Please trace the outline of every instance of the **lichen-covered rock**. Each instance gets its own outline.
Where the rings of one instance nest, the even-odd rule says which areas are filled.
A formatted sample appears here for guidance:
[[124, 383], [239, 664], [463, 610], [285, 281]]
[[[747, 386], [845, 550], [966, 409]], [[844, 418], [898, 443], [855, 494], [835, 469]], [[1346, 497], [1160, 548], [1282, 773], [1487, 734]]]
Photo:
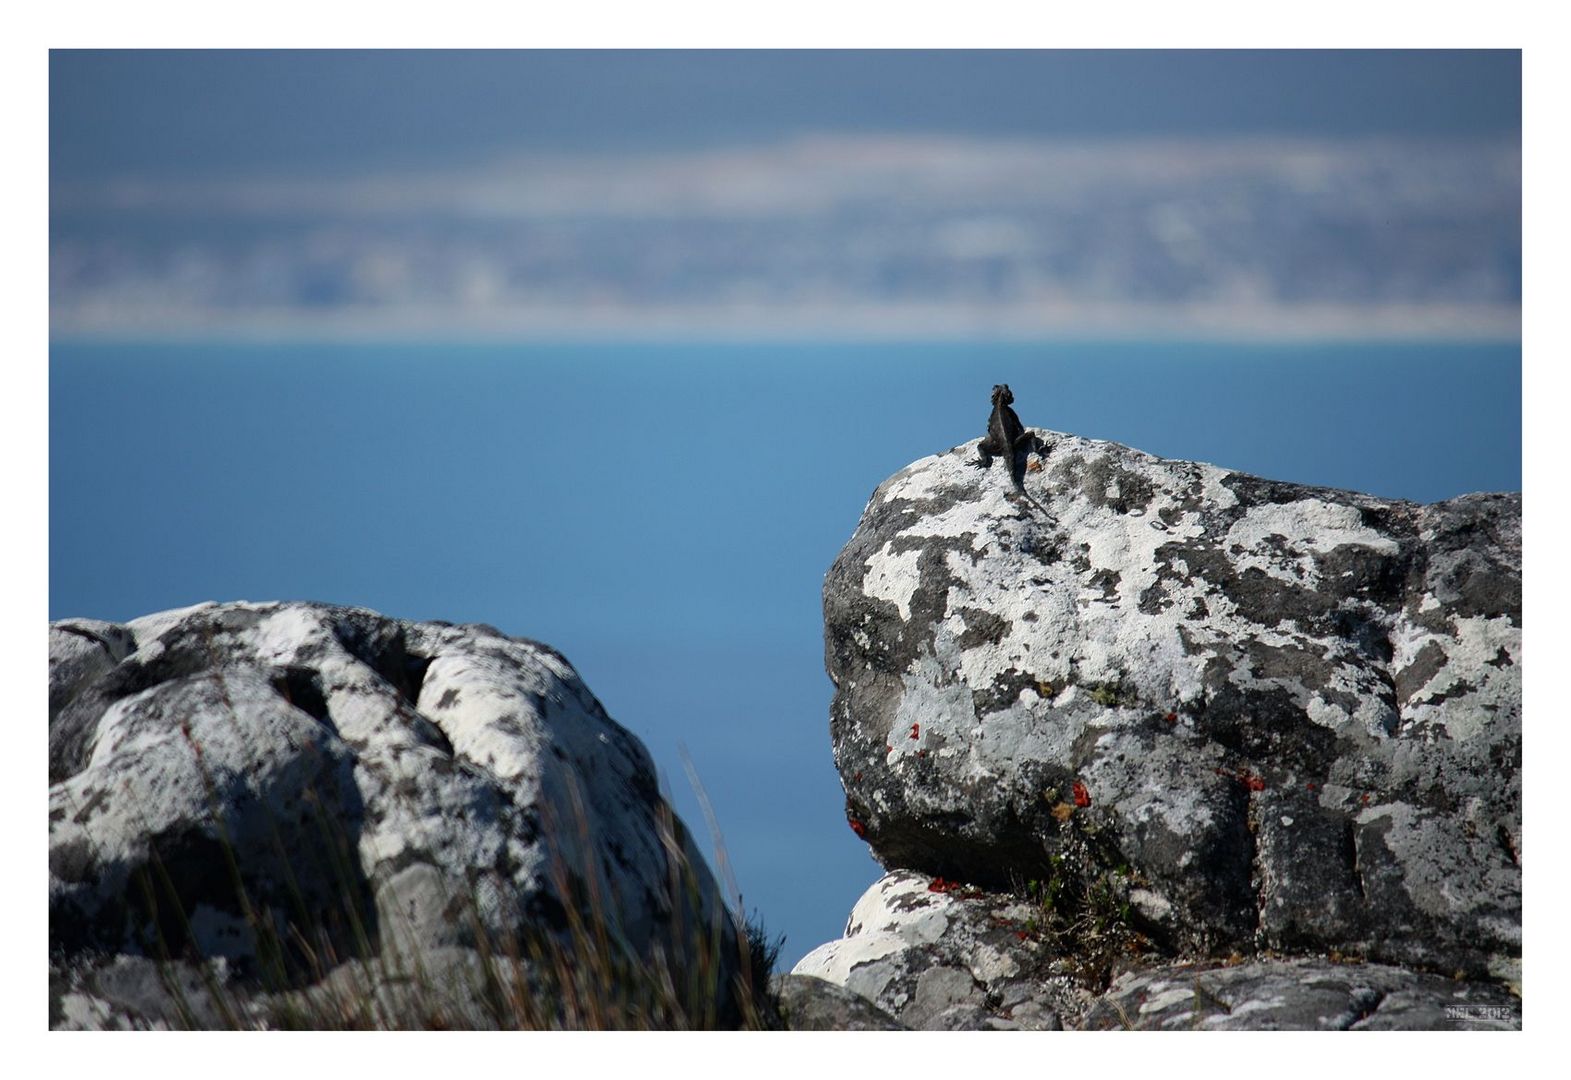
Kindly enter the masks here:
[[1503, 988], [1489, 983], [1466, 982], [1379, 964], [1341, 964], [1322, 960], [1266, 961], [1232, 965], [1175, 964], [1132, 972], [1118, 978], [1086, 1014], [1084, 1026], [1091, 1029], [1182, 1030], [1444, 1030], [1521, 1029], [1520, 1001]]
[[[1100, 993], [1065, 973], [1075, 969], [1073, 953], [1057, 953], [1038, 927], [1044, 912], [1027, 901], [898, 870], [877, 881], [858, 902], [843, 938], [819, 947], [800, 961], [789, 978], [832, 985], [844, 995], [863, 998], [866, 1009], [898, 1017], [903, 1026], [947, 1030], [1010, 1029], [1457, 1030], [1521, 1028], [1520, 1000], [1505, 986], [1483, 981], [1468, 981], [1387, 965], [1314, 958], [1151, 962], [1122, 957], [1123, 971]], [[836, 998], [836, 1011], [822, 1026], [833, 1027], [835, 1015], [861, 1015]]]
[[770, 985], [777, 999], [779, 1012], [786, 1029], [797, 1031], [891, 1031], [908, 1029], [866, 998], [840, 985], [817, 977], [795, 974], [786, 974], [775, 978]]
[[935, 1030], [1010, 1029], [1046, 1030], [1063, 1027], [1059, 1014], [1066, 1002], [1078, 1010], [1073, 986], [1051, 967], [1054, 955], [1026, 930], [1037, 913], [1019, 898], [950, 888], [943, 882], [907, 870], [888, 873], [867, 890], [854, 908], [842, 938], [818, 947], [800, 960], [791, 974], [822, 979], [859, 994], [910, 1028]]
[[95, 956], [78, 963], [52, 963], [50, 977], [50, 1027], [54, 1030], [167, 1030], [175, 1028], [221, 1028], [238, 1026], [243, 1022], [230, 1011], [230, 1003], [240, 997], [233, 984], [233, 973], [225, 957], [196, 962], [177, 961], [161, 962], [140, 955]]
[[564, 658], [548, 647], [485, 627], [399, 621], [365, 610], [299, 603], [234, 603], [162, 613], [118, 626], [73, 621], [52, 626], [50, 757], [50, 944], [61, 1020], [76, 1023], [106, 1002], [131, 1001], [125, 1013], [147, 1027], [153, 992], [95, 992], [93, 985], [127, 986], [145, 958], [226, 965], [226, 975], [241, 994], [296, 992], [352, 957], [390, 972], [457, 949], [518, 959], [575, 956], [602, 981], [614, 971], [666, 972], [676, 988], [704, 984], [717, 1015], [683, 1017], [689, 1023], [725, 1023], [740, 963], [737, 926], [688, 835], [660, 794], [651, 758], [637, 739], [609, 718]]
[[975, 470], [975, 441], [911, 465], [880, 485], [824, 583], [827, 667], [835, 686], [830, 732], [852, 824], [882, 864], [999, 888], [1044, 874], [1043, 863], [1073, 840], [1128, 868], [1132, 911], [1156, 945], [1173, 953], [1224, 955], [1260, 948], [1344, 953], [1476, 977], [1510, 968], [1520, 955], [1521, 683], [1520, 495], [1470, 495], [1429, 506], [1282, 483], [1063, 434], [1037, 432], [1045, 448], [1020, 500], [1001, 470]]

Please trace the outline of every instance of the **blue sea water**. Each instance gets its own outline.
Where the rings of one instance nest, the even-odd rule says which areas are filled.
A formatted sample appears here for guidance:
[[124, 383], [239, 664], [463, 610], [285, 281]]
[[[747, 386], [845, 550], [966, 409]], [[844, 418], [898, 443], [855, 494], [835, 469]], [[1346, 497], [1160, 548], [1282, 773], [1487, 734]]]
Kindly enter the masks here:
[[297, 345], [57, 343], [51, 347], [49, 422], [49, 615], [122, 619], [210, 599], [305, 599], [368, 606], [397, 617], [483, 622], [555, 645], [572, 661], [611, 714], [649, 745], [683, 816], [701, 837], [705, 818], [684, 774], [686, 753], [713, 807], [746, 908], [787, 939], [782, 965], [840, 933], [853, 902], [880, 871], [846, 825], [829, 745], [820, 599], [821, 581], [877, 483], [910, 462], [982, 434], [994, 382], [1011, 383], [1024, 422], [1277, 478], [1424, 501], [1521, 486], [1521, 348], [1516, 344], [1101, 344]]

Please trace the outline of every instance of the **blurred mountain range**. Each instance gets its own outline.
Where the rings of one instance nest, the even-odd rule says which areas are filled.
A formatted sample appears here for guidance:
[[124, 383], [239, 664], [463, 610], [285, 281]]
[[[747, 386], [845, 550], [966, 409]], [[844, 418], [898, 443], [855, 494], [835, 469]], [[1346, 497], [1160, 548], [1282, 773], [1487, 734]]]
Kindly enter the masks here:
[[802, 136], [765, 144], [639, 153], [585, 152], [513, 157], [464, 168], [179, 180], [66, 178], [51, 185], [51, 331], [62, 336], [251, 334], [492, 336], [653, 335], [1117, 335], [1517, 337], [1521, 302], [1521, 152], [1516, 136], [1425, 139], [1230, 137], [1091, 141], [904, 136]]

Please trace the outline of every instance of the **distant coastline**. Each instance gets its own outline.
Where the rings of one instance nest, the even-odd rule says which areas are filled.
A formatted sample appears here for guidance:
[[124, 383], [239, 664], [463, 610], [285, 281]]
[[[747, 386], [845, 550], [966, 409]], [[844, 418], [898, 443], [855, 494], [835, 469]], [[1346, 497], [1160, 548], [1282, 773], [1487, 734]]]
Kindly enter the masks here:
[[728, 306], [647, 308], [627, 306], [569, 309], [338, 308], [322, 311], [115, 310], [55, 314], [50, 321], [52, 341], [236, 340], [241, 341], [546, 341], [569, 340], [656, 341], [881, 341], [1173, 340], [1261, 342], [1338, 341], [1520, 342], [1522, 309], [1514, 305], [1417, 304], [1368, 306], [1330, 305], [1253, 306], [1071, 305], [1048, 307], [908, 304], [872, 306]]
[[55, 335], [109, 337], [545, 339], [896, 339], [1519, 340], [1521, 313], [1521, 153], [1515, 139], [1154, 139], [1094, 141], [816, 137], [684, 152], [517, 157], [443, 170], [165, 180], [106, 177], [51, 186], [50, 307]]

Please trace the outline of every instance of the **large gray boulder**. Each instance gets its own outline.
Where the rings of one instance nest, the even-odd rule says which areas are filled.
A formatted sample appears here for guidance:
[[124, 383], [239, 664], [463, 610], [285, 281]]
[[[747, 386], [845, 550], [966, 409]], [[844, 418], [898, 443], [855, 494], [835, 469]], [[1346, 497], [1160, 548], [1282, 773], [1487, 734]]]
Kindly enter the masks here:
[[1026, 499], [1015, 494], [1002, 466], [978, 471], [976, 441], [914, 463], [880, 485], [825, 580], [826, 663], [835, 687], [830, 730], [851, 824], [883, 865], [1000, 890], [1061, 877], [1065, 853], [1084, 863], [1085, 876], [1118, 882], [1140, 934], [1158, 953], [1192, 956], [1330, 951], [1453, 975], [1515, 977], [1521, 948], [1521, 666], [1520, 495], [1483, 493], [1425, 505], [1278, 482], [1060, 433], [1038, 431], [1044, 450], [1023, 471]]
[[[374, 1026], [494, 1023], [729, 1024], [748, 1008], [746, 941], [690, 838], [661, 795], [651, 758], [637, 739], [610, 719], [565, 659], [549, 647], [483, 626], [400, 621], [366, 610], [299, 603], [201, 605], [115, 625], [71, 619], [51, 626], [50, 819], [51, 1021], [66, 1027], [270, 1022], [331, 1022], [336, 1014]], [[354, 986], [363, 1011], [311, 1009], [325, 992]], [[410, 990], [402, 1014], [393, 987]], [[201, 992], [173, 994], [183, 979]]]

